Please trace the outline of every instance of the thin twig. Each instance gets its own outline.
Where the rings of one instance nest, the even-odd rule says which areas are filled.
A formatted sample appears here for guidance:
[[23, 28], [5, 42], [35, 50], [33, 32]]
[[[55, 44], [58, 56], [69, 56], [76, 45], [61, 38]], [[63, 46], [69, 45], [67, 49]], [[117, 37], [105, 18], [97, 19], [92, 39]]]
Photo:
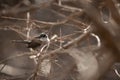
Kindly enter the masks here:
[[[46, 25], [58, 25], [66, 23], [68, 20], [66, 19], [61, 21], [55, 22], [48, 22], [35, 20], [31, 20], [31, 22], [35, 22]], [[15, 20], [26, 21], [28, 19], [18, 18], [10, 17], [2, 16], [1, 18], [11, 19]]]
[[6, 65], [7, 64], [3, 64], [1, 70], [0, 68], [0, 72], [3, 70]]
[[78, 12], [83, 12], [83, 10], [79, 8], [74, 7], [66, 5], [62, 5], [61, 3], [61, 5], [54, 3], [54, 5], [58, 6], [64, 9], [65, 10], [67, 10], [73, 12], [80, 11]]
[[98, 35], [97, 35], [93, 33], [91, 33], [92, 36], [96, 38], [97, 42], [97, 46], [100, 47], [101, 45], [101, 41]]
[[45, 3], [47, 4], [43, 3], [39, 3], [41, 4], [39, 5], [34, 4], [36, 5], [30, 5], [23, 8], [24, 7], [21, 8], [20, 6], [12, 7], [7, 9], [3, 9], [5, 10], [0, 12], [0, 16], [3, 15], [7, 15], [11, 14], [12, 15], [24, 12], [36, 9], [40, 8], [39, 9], [43, 7], [44, 7], [44, 8], [49, 6], [49, 4]]
[[26, 25], [27, 35], [26, 33], [27, 39], [28, 41], [30, 37], [31, 26], [30, 28], [30, 12], [27, 12], [27, 16]]
[[61, 27], [60, 28], [60, 48], [62, 48], [62, 41], [63, 43], [61, 36], [62, 38], [62, 34]]
[[[73, 22], [71, 23], [75, 23], [74, 24], [79, 26], [79, 27], [83, 28], [83, 29], [87, 27], [87, 25], [81, 21], [78, 20], [73, 18], [73, 17], [70, 18], [69, 16], [68, 20], [71, 21]], [[54, 10], [52, 10], [53, 12], [60, 16], [64, 18], [65, 18], [68, 17], [63, 14]], [[78, 16], [79, 14], [79, 16], [83, 14], [83, 12], [75, 12], [74, 16]], [[83, 26], [80, 26], [81, 25]]]
[[120, 74], [117, 69], [114, 69], [115, 72], [118, 77], [120, 77]]

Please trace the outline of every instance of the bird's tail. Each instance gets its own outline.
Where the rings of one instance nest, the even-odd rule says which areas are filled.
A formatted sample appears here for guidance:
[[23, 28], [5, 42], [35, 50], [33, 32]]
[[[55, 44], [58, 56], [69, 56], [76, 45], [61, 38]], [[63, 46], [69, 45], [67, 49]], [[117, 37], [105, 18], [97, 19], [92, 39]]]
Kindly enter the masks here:
[[27, 40], [12, 40], [13, 43], [20, 43], [29, 44], [31, 42]]

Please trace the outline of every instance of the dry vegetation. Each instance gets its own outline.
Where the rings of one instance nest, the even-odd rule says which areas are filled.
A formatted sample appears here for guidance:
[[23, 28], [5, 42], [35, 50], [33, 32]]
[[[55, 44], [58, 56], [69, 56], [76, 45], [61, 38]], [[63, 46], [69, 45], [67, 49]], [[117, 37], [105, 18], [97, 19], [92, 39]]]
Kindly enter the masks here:
[[[120, 34], [119, 36], [120, 30], [120, 1], [118, 0], [16, 0], [1, 0], [0, 3], [0, 42], [0, 80], [116, 80], [120, 79], [120, 73], [119, 75], [120, 68], [119, 64], [120, 56]], [[25, 44], [19, 43], [13, 43], [13, 41], [20, 40], [30, 40], [44, 31], [49, 36], [50, 42], [44, 45], [36, 50], [28, 49]], [[47, 44], [47, 48], [45, 47]]]

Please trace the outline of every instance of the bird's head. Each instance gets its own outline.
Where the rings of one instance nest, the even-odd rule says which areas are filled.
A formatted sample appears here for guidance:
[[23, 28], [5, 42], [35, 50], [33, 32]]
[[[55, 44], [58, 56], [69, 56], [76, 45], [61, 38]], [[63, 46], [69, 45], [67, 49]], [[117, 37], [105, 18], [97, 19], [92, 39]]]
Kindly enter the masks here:
[[41, 33], [40, 35], [35, 38], [38, 38], [42, 41], [50, 41], [48, 35], [45, 33]]

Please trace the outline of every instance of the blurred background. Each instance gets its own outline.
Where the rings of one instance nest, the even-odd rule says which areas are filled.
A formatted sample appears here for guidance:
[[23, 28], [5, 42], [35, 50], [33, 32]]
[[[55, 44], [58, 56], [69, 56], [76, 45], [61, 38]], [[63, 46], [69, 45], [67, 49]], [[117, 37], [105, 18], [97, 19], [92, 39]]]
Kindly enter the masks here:
[[[119, 64], [120, 56], [120, 1], [118, 0], [0, 0], [0, 80], [119, 80], [120, 78], [120, 62]], [[34, 60], [30, 58], [30, 55], [36, 53], [37, 49], [33, 52], [27, 48], [25, 44], [19, 43], [13, 43], [12, 40], [30, 40], [43, 32], [47, 33], [51, 41], [48, 50], [45, 52], [43, 51], [44, 54], [41, 54], [42, 58], [38, 59], [37, 65]]]

